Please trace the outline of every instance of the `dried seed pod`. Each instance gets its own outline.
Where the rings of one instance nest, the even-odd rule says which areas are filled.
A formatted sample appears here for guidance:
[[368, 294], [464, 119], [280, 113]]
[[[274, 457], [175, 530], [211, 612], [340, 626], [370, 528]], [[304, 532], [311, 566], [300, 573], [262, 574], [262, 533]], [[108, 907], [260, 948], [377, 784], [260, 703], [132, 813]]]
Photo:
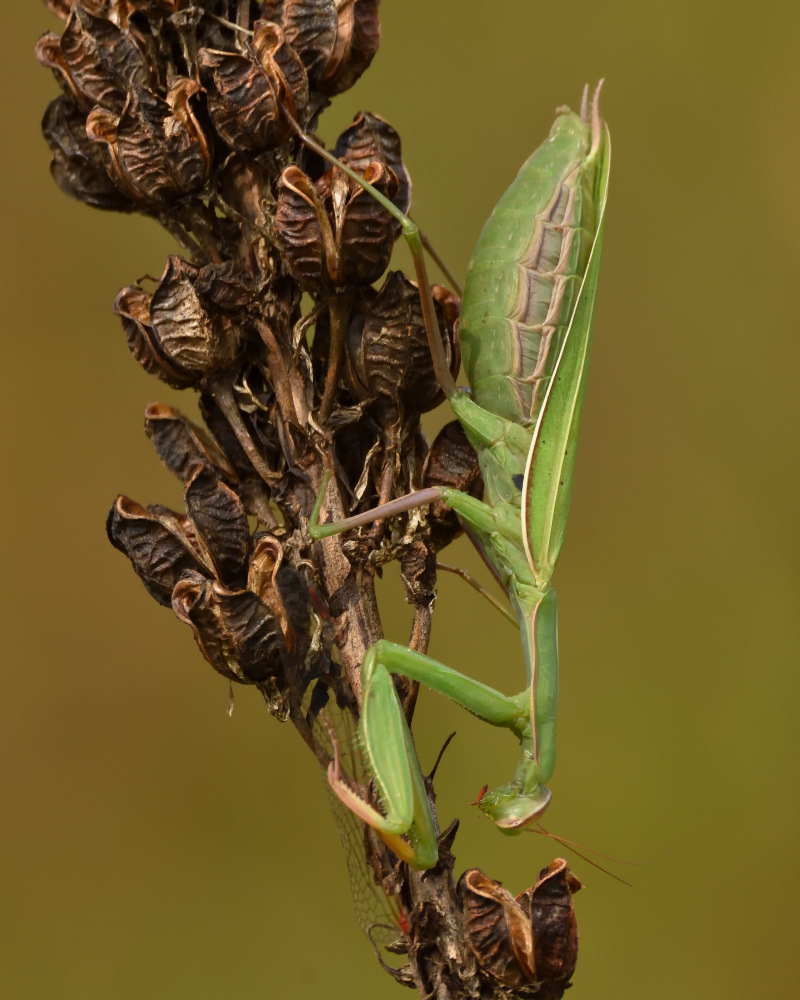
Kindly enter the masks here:
[[270, 677], [283, 682], [285, 648], [281, 632], [268, 607], [250, 590], [232, 591], [196, 572], [187, 572], [174, 588], [172, 607], [178, 618], [191, 626], [198, 646], [206, 659], [218, 672], [230, 680], [242, 683], [262, 684]]
[[268, 188], [268, 180], [264, 170], [251, 156], [231, 155], [218, 175], [219, 189], [226, 203], [242, 216], [249, 224], [261, 232], [267, 231], [267, 217], [264, 210], [264, 193]]
[[[460, 422], [455, 420], [444, 426], [434, 440], [425, 463], [423, 478], [423, 487], [447, 486], [469, 494], [479, 500], [483, 499], [484, 485], [476, 451], [469, 441]], [[462, 533], [463, 529], [457, 515], [440, 500], [431, 505], [428, 516], [432, 546], [437, 553]]]
[[276, 587], [276, 577], [284, 559], [284, 550], [279, 540], [273, 535], [269, 533], [261, 533], [254, 541], [254, 546], [248, 570], [247, 587], [252, 591], [263, 601], [271, 607], [277, 618], [281, 618], [281, 611], [272, 604], [272, 595]]
[[208, 181], [211, 165], [211, 149], [191, 106], [191, 99], [200, 89], [199, 82], [184, 78], [177, 78], [164, 99], [144, 87], [132, 88], [119, 118], [100, 108], [93, 109], [87, 120], [87, 133], [90, 138], [106, 145], [111, 169], [117, 177], [119, 185], [145, 208], [155, 210], [187, 195], [200, 193]]
[[275, 589], [280, 598], [284, 623], [283, 627], [287, 650], [295, 663], [302, 660], [310, 642], [310, 621], [313, 602], [308, 585], [302, 575], [292, 567], [281, 563], [274, 576]]
[[572, 895], [582, 887], [580, 881], [572, 874], [563, 858], [553, 860], [549, 867], [541, 871], [536, 885], [518, 896], [517, 900], [530, 919], [534, 931], [533, 938], [536, 973], [539, 981], [565, 983], [571, 978], [576, 966], [578, 947], [578, 933]]
[[154, 375], [174, 388], [184, 388], [196, 382], [195, 377], [171, 363], [162, 353], [158, 345], [158, 340], [152, 327], [150, 310], [153, 296], [136, 286], [128, 286], [120, 290], [116, 297], [113, 308], [115, 314], [121, 317], [129, 349], [136, 360], [148, 374]]
[[412, 188], [410, 176], [402, 159], [401, 141], [399, 135], [386, 120], [372, 113], [359, 112], [351, 124], [339, 135], [334, 152], [337, 157], [358, 173], [363, 173], [371, 162], [376, 160], [388, 166], [397, 178], [398, 186], [392, 201], [401, 212], [407, 214], [410, 208]]
[[83, 7], [89, 12], [97, 15], [101, 15], [107, 11], [107, 0], [73, 0], [44, 0], [45, 4], [52, 13], [65, 21], [69, 18], [73, 8], [80, 2]]
[[541, 871], [536, 885], [515, 898], [497, 882], [477, 869], [470, 869], [461, 876], [458, 887], [467, 937], [482, 970], [510, 989], [526, 994], [551, 998], [561, 997], [574, 971], [577, 957], [577, 929], [571, 895], [582, 886], [569, 870], [565, 860], [560, 858]]
[[[220, 408], [218, 402], [210, 392], [204, 390], [199, 397], [199, 408], [204, 421], [214, 437], [219, 443], [245, 489], [248, 482], [255, 482], [262, 490], [264, 484], [244, 450], [229, 421]], [[256, 443], [265, 465], [272, 469], [280, 469], [282, 461], [276, 429], [273, 423], [269, 422], [267, 413], [264, 420], [254, 420], [258, 413], [250, 414], [240, 411], [241, 418], [252, 440]]]
[[184, 483], [188, 481], [190, 469], [198, 462], [214, 467], [223, 478], [230, 482], [236, 482], [237, 476], [224, 454], [203, 430], [174, 408], [159, 403], [149, 404], [145, 411], [145, 432], [153, 444], [159, 458], [166, 467]]
[[95, 105], [120, 113], [125, 103], [128, 91], [134, 87], [148, 87], [153, 80], [146, 56], [137, 45], [132, 35], [124, 31], [108, 18], [91, 13], [82, 3], [75, 3], [71, 8], [65, 29], [61, 37], [48, 33], [41, 38], [37, 46], [37, 57], [41, 63], [53, 69], [62, 84], [83, 110], [88, 111]]
[[198, 379], [230, 367], [237, 357], [241, 342], [239, 327], [217, 308], [212, 311], [206, 307], [203, 291], [208, 295], [209, 305], [217, 305], [235, 295], [235, 288], [216, 279], [213, 272], [200, 268], [177, 256], [170, 256], [157, 288], [153, 294], [150, 305], [150, 321], [158, 351], [174, 369], [188, 378]]
[[532, 930], [529, 919], [511, 894], [498, 882], [490, 878], [478, 869], [474, 868], [465, 872], [460, 878], [457, 889], [461, 903], [467, 937], [481, 968], [507, 987], [514, 989], [534, 984], [536, 980], [533, 958]]
[[[374, 399], [384, 422], [395, 423], [399, 413], [411, 410], [421, 414], [439, 404], [444, 397], [434, 374], [422, 311], [418, 287], [400, 271], [390, 272], [374, 300], [351, 320], [347, 339], [348, 379], [351, 390], [361, 399]], [[460, 365], [460, 354], [452, 326], [447, 323], [448, 311], [442, 307], [441, 301], [448, 305], [452, 295], [440, 286], [433, 286], [440, 331], [451, 371], [455, 377]]]
[[[299, 167], [293, 165], [286, 168], [281, 176], [275, 221], [276, 235], [287, 267], [294, 278], [306, 288], [317, 291], [355, 285], [372, 284], [388, 266], [395, 238], [393, 219], [369, 194], [334, 168], [315, 184]], [[378, 161], [372, 161], [363, 173], [364, 178], [390, 198], [397, 192], [397, 179], [389, 169]]]
[[186, 510], [211, 557], [219, 580], [227, 587], [234, 590], [242, 589], [247, 583], [248, 564], [252, 548], [252, 540], [244, 508], [236, 493], [220, 481], [212, 466], [199, 463], [190, 470], [185, 492]]
[[225, 311], [235, 313], [252, 298], [252, 288], [229, 265], [211, 265], [201, 268], [177, 256], [170, 256], [156, 290], [152, 295], [134, 286], [123, 288], [116, 297], [113, 310], [121, 317], [131, 352], [145, 370], [177, 388], [194, 385], [205, 378], [230, 368], [238, 357], [241, 346], [241, 328]]
[[105, 169], [100, 149], [86, 135], [86, 116], [66, 97], [60, 97], [49, 104], [42, 122], [42, 131], [52, 153], [50, 169], [54, 180], [64, 193], [94, 207], [106, 210], [129, 212], [134, 210], [135, 204], [118, 190]]
[[337, 41], [334, 51], [318, 87], [330, 96], [344, 92], [352, 86], [369, 66], [380, 44], [379, 0], [356, 0], [352, 3], [341, 3], [338, 8]]
[[239, 345], [238, 329], [207, 310], [196, 286], [200, 269], [180, 257], [170, 256], [163, 274], [151, 301], [151, 322], [159, 350], [177, 370], [200, 377], [218, 371], [231, 365], [236, 357]]
[[285, 0], [281, 3], [270, 0], [268, 17], [280, 18], [288, 41], [300, 55], [306, 67], [312, 87], [330, 96], [342, 92], [352, 86], [374, 57], [380, 41], [380, 28], [378, 16], [378, 0]]
[[253, 25], [253, 36], [246, 55], [233, 52], [202, 49], [197, 53], [201, 76], [208, 95], [208, 112], [217, 133], [232, 149], [257, 151], [276, 147], [293, 132], [282, 109], [286, 109], [293, 118], [303, 121], [308, 103], [308, 81], [301, 59], [286, 42], [279, 25], [261, 20]]
[[188, 520], [173, 512], [166, 512], [157, 508], [145, 508], [127, 497], [119, 495], [113, 505], [107, 518], [107, 533], [112, 544], [127, 556], [149, 592], [161, 605], [170, 606], [173, 589], [183, 573], [190, 570], [201, 575], [210, 573], [202, 552], [193, 541], [193, 531], [187, 524]]
[[251, 276], [244, 272], [231, 261], [226, 261], [222, 263], [205, 265], [197, 270], [192, 279], [197, 293], [209, 304], [227, 313], [238, 314], [253, 302], [255, 297], [255, 286]]

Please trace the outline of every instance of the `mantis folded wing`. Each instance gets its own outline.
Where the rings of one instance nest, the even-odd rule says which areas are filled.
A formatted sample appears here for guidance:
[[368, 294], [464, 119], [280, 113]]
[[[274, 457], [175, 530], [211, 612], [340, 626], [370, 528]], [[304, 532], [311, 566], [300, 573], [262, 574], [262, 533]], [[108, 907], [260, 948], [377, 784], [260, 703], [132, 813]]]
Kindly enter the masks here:
[[520, 742], [520, 754], [512, 780], [480, 797], [479, 807], [502, 831], [515, 832], [541, 815], [551, 798], [546, 783], [554, 770], [558, 671], [556, 595], [550, 584], [563, 538], [572, 486], [580, 412], [585, 388], [609, 175], [610, 141], [598, 112], [599, 86], [588, 114], [561, 109], [548, 138], [526, 162], [488, 220], [472, 256], [464, 292], [460, 336], [471, 393], [457, 389], [444, 361], [418, 227], [345, 165], [337, 164], [396, 216], [412, 249], [436, 374], [479, 457], [485, 485], [484, 501], [446, 487], [427, 489], [334, 524], [318, 524], [330, 473], [326, 477], [308, 527], [313, 538], [321, 538], [442, 499], [468, 524], [505, 589], [520, 627], [527, 674], [527, 688], [515, 697], [506, 696], [426, 656], [383, 640], [370, 647], [361, 668], [364, 697], [359, 732], [366, 763], [378, 789], [384, 812], [363, 801], [342, 779], [336, 760], [329, 769], [329, 782], [339, 798], [377, 832], [397, 855], [418, 869], [433, 867], [438, 855], [435, 831], [411, 737], [390, 674], [401, 673], [445, 695], [490, 724], [509, 729]]

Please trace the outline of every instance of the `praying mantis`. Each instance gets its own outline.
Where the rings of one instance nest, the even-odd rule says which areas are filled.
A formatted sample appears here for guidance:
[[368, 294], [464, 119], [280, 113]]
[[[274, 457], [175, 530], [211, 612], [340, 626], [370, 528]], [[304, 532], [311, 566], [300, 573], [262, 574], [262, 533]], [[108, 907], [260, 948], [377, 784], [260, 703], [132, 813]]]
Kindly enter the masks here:
[[[358, 736], [365, 763], [378, 791], [382, 811], [363, 799], [343, 778], [338, 753], [328, 769], [329, 784], [341, 801], [382, 838], [398, 857], [420, 870], [434, 867], [438, 857], [437, 836], [413, 742], [391, 675], [401, 674], [443, 694], [488, 724], [510, 730], [520, 743], [519, 758], [511, 781], [480, 796], [479, 808], [502, 832], [515, 833], [541, 816], [550, 801], [549, 781], [555, 764], [555, 721], [558, 687], [557, 600], [551, 581], [563, 539], [573, 482], [578, 429], [586, 382], [608, 186], [611, 139], [598, 111], [599, 85], [590, 106], [585, 91], [579, 115], [562, 107], [546, 141], [528, 159], [486, 223], [471, 258], [465, 283], [459, 334], [470, 391], [460, 390], [448, 370], [436, 321], [419, 228], [347, 166], [333, 161], [397, 218], [412, 252], [436, 376], [477, 454], [486, 487], [483, 501], [448, 487], [428, 488], [332, 524], [318, 523], [331, 474], [327, 472], [309, 522], [310, 537], [319, 539], [441, 500], [459, 515], [505, 590], [520, 628], [527, 683], [523, 692], [509, 697], [423, 654], [383, 639], [368, 648], [361, 667], [363, 696]], [[326, 159], [333, 157], [309, 141]]]

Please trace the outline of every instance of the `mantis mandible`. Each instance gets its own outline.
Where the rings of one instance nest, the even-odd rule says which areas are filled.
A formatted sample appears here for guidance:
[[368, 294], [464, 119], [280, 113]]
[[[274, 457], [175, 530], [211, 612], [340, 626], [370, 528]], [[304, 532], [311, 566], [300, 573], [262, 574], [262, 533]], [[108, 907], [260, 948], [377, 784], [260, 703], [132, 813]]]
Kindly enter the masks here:
[[[328, 771], [330, 786], [343, 803], [378, 833], [397, 856], [420, 870], [435, 866], [438, 855], [436, 833], [411, 736], [390, 673], [409, 677], [448, 697], [488, 724], [511, 730], [521, 745], [513, 779], [481, 796], [478, 808], [504, 832], [516, 832], [542, 815], [550, 800], [549, 780], [555, 764], [555, 719], [558, 687], [557, 602], [551, 581], [563, 538], [572, 488], [579, 420], [585, 388], [610, 166], [610, 139], [598, 110], [599, 85], [589, 109], [585, 93], [580, 115], [562, 107], [546, 141], [529, 157], [485, 224], [469, 264], [461, 314], [460, 340], [471, 391], [459, 390], [447, 368], [438, 331], [418, 227], [375, 190], [370, 192], [399, 220], [413, 256], [435, 371], [451, 406], [477, 452], [485, 485], [483, 502], [449, 487], [428, 488], [333, 524], [318, 524], [330, 476], [327, 472], [309, 523], [315, 540], [443, 499], [468, 527], [507, 594], [520, 628], [527, 675], [527, 688], [511, 698], [418, 652], [382, 639], [368, 649], [361, 667], [363, 698], [358, 734], [367, 769], [375, 780], [383, 812], [367, 802], [343, 779], [337, 756]], [[306, 141], [370, 191], [365, 181], [306, 137]]]

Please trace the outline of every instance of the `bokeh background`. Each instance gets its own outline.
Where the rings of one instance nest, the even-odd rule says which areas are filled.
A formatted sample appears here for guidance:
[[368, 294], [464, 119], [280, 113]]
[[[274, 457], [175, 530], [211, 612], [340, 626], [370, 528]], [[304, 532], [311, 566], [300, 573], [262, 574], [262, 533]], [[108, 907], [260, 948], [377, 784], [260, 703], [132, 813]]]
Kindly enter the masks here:
[[[551, 830], [616, 857], [649, 863], [611, 869], [634, 883], [630, 889], [574, 858], [587, 887], [576, 899], [582, 935], [575, 1000], [794, 996], [798, 874], [798, 448], [800, 141], [797, 63], [800, 7], [781, 3], [575, 1], [566, 8], [545, 2], [383, 0], [383, 44], [370, 72], [325, 115], [320, 132], [330, 141], [362, 106], [384, 115], [399, 129], [415, 187], [414, 214], [460, 275], [485, 217], [563, 103], [577, 104], [583, 84], [606, 77], [602, 108], [613, 132], [614, 162], [594, 350], [570, 525], [556, 580], [561, 600], [562, 696]], [[172, 241], [146, 220], [103, 214], [68, 200], [52, 184], [38, 122], [56, 84], [32, 57], [35, 39], [55, 23], [42, 5], [31, 1], [4, 12], [2, 199], [3, 390], [2, 635], [0, 988], [6, 997], [96, 1000], [244, 1000], [272, 995], [353, 998], [401, 995], [379, 968], [352, 917], [344, 863], [316, 765], [290, 730], [268, 717], [256, 694], [243, 690], [229, 720], [226, 684], [203, 663], [187, 629], [152, 601], [103, 533], [103, 517], [118, 491], [146, 502], [181, 503], [177, 483], [159, 466], [142, 431], [142, 410], [150, 400], [193, 406], [137, 369], [110, 306], [118, 288], [162, 267]], [[538, 836], [504, 840], [468, 807], [480, 785], [505, 778], [515, 759], [514, 743], [426, 693], [417, 722], [421, 757], [428, 764], [451, 729], [459, 732], [439, 771], [441, 819], [462, 816], [458, 870], [478, 864], [517, 893], [559, 849]], [[521, 660], [513, 630], [458, 580], [443, 579], [431, 652], [511, 693], [520, 686]], [[382, 593], [388, 635], [402, 641], [410, 619], [396, 578], [388, 573]], [[475, 568], [467, 545], [449, 557]]]

